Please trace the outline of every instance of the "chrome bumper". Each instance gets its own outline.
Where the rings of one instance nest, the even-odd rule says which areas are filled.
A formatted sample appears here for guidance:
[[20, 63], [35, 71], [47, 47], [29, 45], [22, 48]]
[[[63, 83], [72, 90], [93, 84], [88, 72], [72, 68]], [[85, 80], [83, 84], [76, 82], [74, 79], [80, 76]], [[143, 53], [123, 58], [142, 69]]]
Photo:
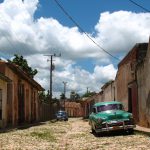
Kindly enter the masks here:
[[96, 134], [97, 133], [111, 131], [122, 130], [126, 130], [135, 128], [137, 126], [135, 124], [131, 125], [125, 125], [123, 122], [123, 125], [119, 126], [108, 127], [110, 126], [106, 123], [106, 128], [99, 128], [95, 129]]

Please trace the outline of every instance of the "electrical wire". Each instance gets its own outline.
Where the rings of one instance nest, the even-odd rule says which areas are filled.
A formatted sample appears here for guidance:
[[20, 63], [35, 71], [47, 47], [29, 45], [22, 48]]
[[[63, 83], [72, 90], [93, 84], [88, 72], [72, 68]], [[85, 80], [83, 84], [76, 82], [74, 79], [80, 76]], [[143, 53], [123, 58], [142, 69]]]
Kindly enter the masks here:
[[150, 12], [150, 10], [148, 10], [148, 9], [144, 7], [132, 0], [129, 0], [130, 2], [139, 7], [143, 9], [144, 11], [149, 12]]
[[96, 46], [109, 55], [115, 59], [120, 61], [120, 59], [113, 55], [105, 49], [92, 39], [92, 37], [88, 35], [85, 31], [73, 18], [72, 16], [71, 18], [71, 16], [64, 8], [57, 0], [54, 0], [57, 5], [64, 13], [79, 29], [93, 42]]

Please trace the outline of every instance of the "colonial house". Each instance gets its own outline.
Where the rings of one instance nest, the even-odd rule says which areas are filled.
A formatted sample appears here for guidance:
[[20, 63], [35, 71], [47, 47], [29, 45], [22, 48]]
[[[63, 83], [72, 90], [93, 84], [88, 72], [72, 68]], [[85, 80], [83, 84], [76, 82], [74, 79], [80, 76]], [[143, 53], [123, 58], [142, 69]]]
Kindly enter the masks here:
[[7, 84], [11, 82], [11, 80], [3, 74], [1, 72], [0, 74], [0, 128], [4, 127], [6, 124], [6, 120], [5, 119], [7, 115], [7, 110], [5, 109], [7, 104], [6, 101], [3, 100], [6, 100], [8, 96], [7, 89]]
[[4, 75], [1, 78], [2, 81], [0, 83], [2, 107], [2, 113], [3, 127], [10, 126], [15, 126], [19, 124], [25, 123], [29, 123], [40, 120], [39, 119], [39, 113], [38, 115], [39, 110], [39, 106], [38, 91], [40, 91], [44, 90], [38, 83], [15, 64], [8, 62], [0, 61], [0, 73]]
[[115, 81], [111, 80], [107, 82], [101, 87], [102, 91], [102, 97], [101, 101], [115, 101], [116, 99], [115, 94], [116, 96], [115, 87]]
[[92, 112], [92, 108], [93, 104], [96, 104], [94, 103], [102, 101], [102, 93], [104, 92], [98, 92], [100, 93], [95, 93], [93, 96], [87, 97], [81, 99], [81, 104], [83, 111], [83, 116], [84, 118], [88, 118], [89, 114]]
[[138, 84], [139, 76], [137, 79], [137, 73], [138, 65], [142, 62], [143, 62], [146, 56], [148, 45], [148, 43], [139, 43], [135, 45], [123, 59], [118, 65], [118, 71], [116, 77], [116, 87], [117, 93], [116, 97], [119, 101], [123, 102], [125, 106], [125, 110], [127, 110], [130, 112], [132, 112], [134, 117], [137, 123], [139, 120], [139, 103], [140, 101], [145, 99], [138, 99], [138, 89], [140, 88]]
[[71, 102], [67, 101], [65, 103], [65, 110], [68, 114], [69, 117], [82, 117], [83, 115], [83, 110], [80, 103], [75, 102]]

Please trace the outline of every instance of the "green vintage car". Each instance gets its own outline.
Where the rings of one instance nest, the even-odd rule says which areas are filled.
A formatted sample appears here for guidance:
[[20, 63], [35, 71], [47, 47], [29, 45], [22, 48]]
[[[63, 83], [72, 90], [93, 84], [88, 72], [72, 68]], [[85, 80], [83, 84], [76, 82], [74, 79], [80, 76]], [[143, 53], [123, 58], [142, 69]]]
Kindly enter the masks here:
[[121, 130], [125, 130], [131, 133], [133, 133], [133, 128], [135, 128], [135, 126], [133, 116], [131, 113], [125, 111], [123, 107], [123, 104], [120, 102], [114, 101], [110, 101], [112, 102], [100, 102], [93, 105], [93, 110], [89, 117], [89, 123], [91, 127], [93, 133], [98, 133], [108, 131]]

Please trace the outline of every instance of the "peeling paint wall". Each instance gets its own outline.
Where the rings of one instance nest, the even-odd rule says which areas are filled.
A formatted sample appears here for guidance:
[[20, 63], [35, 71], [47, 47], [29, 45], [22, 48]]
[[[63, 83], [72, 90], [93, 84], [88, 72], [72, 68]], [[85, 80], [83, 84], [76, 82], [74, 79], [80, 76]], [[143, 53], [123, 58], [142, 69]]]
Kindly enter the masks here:
[[136, 50], [134, 47], [130, 52], [122, 61], [118, 66], [118, 71], [116, 77], [116, 92], [117, 90], [116, 98], [118, 101], [123, 102], [124, 106], [125, 106], [125, 110], [128, 110], [128, 84], [135, 80], [135, 70], [133, 69], [136, 69], [131, 67], [134, 66], [135, 66], [136, 62]]
[[145, 59], [142, 63], [138, 65], [137, 70], [137, 76], [138, 90], [139, 106], [139, 123], [141, 126], [150, 127], [150, 41], [149, 44], [147, 54]]
[[104, 88], [102, 88], [103, 92], [102, 96], [103, 94], [102, 98], [103, 97], [102, 101], [114, 101], [115, 99], [115, 82], [114, 81], [112, 82], [107, 86]]
[[2, 119], [0, 121], [0, 128], [2, 128], [6, 126], [7, 120], [7, 110], [6, 112], [7, 108], [6, 110], [7, 102], [7, 82], [4, 81], [0, 79], [0, 88], [2, 91], [1, 90], [2, 94]]
[[80, 103], [72, 102], [65, 102], [65, 111], [67, 111], [69, 117], [82, 117], [83, 115], [83, 110]]
[[[7, 86], [10, 88], [8, 88], [10, 93], [9, 94], [9, 101], [5, 109], [7, 115], [5, 115], [6, 124], [10, 126], [15, 126], [19, 124], [20, 123], [30, 123], [34, 121], [38, 121], [39, 119], [39, 105], [38, 94], [38, 90], [32, 86], [29, 82], [22, 78], [22, 76], [18, 74], [7, 66], [8, 65], [3, 65], [5, 66], [0, 67], [0, 71], [6, 76], [12, 80], [11, 86]], [[19, 93], [21, 94], [19, 97]], [[20, 93], [19, 91], [20, 88]]]

